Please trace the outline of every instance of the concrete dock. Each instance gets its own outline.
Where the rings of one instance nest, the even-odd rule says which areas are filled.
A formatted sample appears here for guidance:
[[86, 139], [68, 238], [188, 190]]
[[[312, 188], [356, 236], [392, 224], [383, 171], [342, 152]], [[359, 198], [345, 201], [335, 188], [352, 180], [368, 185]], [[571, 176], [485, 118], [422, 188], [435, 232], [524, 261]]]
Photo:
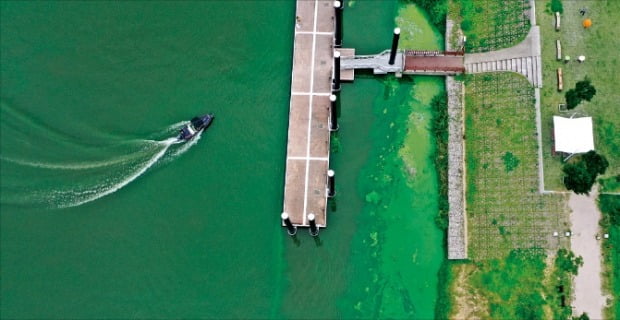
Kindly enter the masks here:
[[316, 218], [317, 227], [327, 227], [326, 209], [327, 205], [327, 173], [329, 169], [330, 135], [329, 125], [330, 103], [330, 96], [332, 92], [332, 75], [334, 64], [333, 54], [335, 9], [333, 1], [317, 0], [297, 0], [296, 13], [289, 121], [283, 211], [288, 214], [293, 225], [298, 226], [309, 226], [308, 215], [312, 213]]

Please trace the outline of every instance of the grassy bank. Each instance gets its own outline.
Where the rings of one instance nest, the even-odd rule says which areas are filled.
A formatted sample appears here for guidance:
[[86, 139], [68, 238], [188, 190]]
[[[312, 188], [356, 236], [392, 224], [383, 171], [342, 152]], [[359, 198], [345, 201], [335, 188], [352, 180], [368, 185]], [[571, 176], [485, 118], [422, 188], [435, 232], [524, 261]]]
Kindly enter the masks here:
[[[549, 2], [548, 0], [536, 0], [537, 20], [540, 25], [544, 84], [541, 90], [541, 107], [545, 180], [545, 187], [549, 190], [564, 190], [561, 178], [562, 156], [552, 154], [552, 115], [570, 116], [574, 113], [593, 117], [595, 147], [598, 153], [603, 154], [608, 160], [610, 165], [605, 177], [610, 177], [620, 174], [620, 137], [617, 133], [620, 129], [620, 116], [615, 107], [620, 99], [620, 93], [617, 73], [620, 67], [617, 51], [620, 46], [620, 28], [615, 27], [620, 16], [620, 1], [608, 0], [582, 2], [576, 1], [562, 1], [564, 12], [561, 17], [561, 30], [556, 32], [553, 26], [554, 18], [550, 10], [543, 10]], [[598, 91], [591, 102], [584, 102], [571, 112], [559, 112], [557, 104], [565, 102], [564, 92], [574, 87], [577, 81], [583, 80], [587, 76]], [[570, 55], [573, 60], [568, 63], [556, 60], [556, 40], [560, 40], [562, 47], [562, 55]], [[563, 68], [564, 91], [557, 91], [557, 68]], [[582, 27], [583, 18], [591, 18], [594, 24], [588, 30]], [[574, 60], [578, 55], [586, 55], [585, 63], [579, 63]], [[583, 7], [587, 7], [587, 14], [582, 17], [578, 11]]]
[[[563, 314], [567, 309], [559, 307], [557, 288], [561, 284], [566, 292], [570, 292], [570, 278], [559, 277], [549, 252], [555, 254], [557, 248], [570, 245], [567, 240], [552, 237], [553, 231], [568, 230], [566, 198], [560, 195], [539, 195], [537, 187], [537, 146], [533, 89], [523, 76], [510, 73], [496, 73], [469, 76], [465, 77], [465, 128], [469, 249], [471, 263], [450, 265], [447, 278], [452, 280], [450, 287], [456, 300], [446, 303], [452, 317], [488, 317], [495, 318], [552, 317]], [[528, 286], [531, 290], [519, 292], [521, 286]]]
[[616, 319], [620, 318], [620, 304], [618, 300], [620, 297], [620, 196], [616, 195], [609, 195], [601, 194], [599, 197], [599, 204], [603, 217], [600, 224], [603, 231], [609, 234], [609, 239], [603, 239], [603, 243], [602, 248], [604, 265], [603, 280], [603, 288], [607, 294], [611, 294], [613, 298], [609, 302], [607, 307], [604, 311], [604, 314], [607, 319]]
[[[571, 279], [557, 264], [557, 249], [571, 245], [567, 239], [552, 237], [553, 231], [569, 230], [566, 196], [538, 194], [537, 153], [534, 90], [524, 77], [510, 73], [497, 73], [465, 76], [465, 126], [468, 232], [470, 262], [446, 263], [446, 277], [451, 296], [441, 307], [440, 316], [447, 314], [452, 318], [565, 318], [571, 307], [561, 307], [562, 295], [567, 305], [570, 303]], [[530, 30], [528, 1], [466, 1], [450, 1], [449, 19], [459, 23], [468, 39], [466, 49], [470, 52], [484, 52], [517, 45]]]
[[448, 0], [402, 0], [405, 4], [412, 3], [418, 6], [427, 13], [429, 20], [433, 25], [441, 34], [445, 33], [446, 20], [446, 16], [448, 5]]
[[[435, 96], [431, 102], [432, 113], [431, 130], [436, 146], [433, 158], [438, 177], [439, 194], [438, 201], [438, 214], [435, 220], [436, 225], [443, 230], [447, 230], [448, 224], [449, 205], [448, 198], [448, 113], [447, 96], [443, 93]], [[438, 273], [438, 291], [437, 300], [435, 308], [435, 319], [444, 319], [448, 317], [452, 306], [452, 298], [450, 294], [453, 281], [452, 261], [444, 260]], [[445, 251], [445, 240], [443, 246]]]

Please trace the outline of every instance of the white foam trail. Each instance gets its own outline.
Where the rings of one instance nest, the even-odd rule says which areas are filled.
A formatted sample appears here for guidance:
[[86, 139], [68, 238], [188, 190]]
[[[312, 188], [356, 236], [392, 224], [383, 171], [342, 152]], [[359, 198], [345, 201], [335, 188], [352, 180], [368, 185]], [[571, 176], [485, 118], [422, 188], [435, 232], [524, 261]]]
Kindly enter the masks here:
[[172, 137], [165, 140], [159, 141], [157, 142], [159, 143], [168, 146], [175, 144], [178, 144], [183, 142], [184, 141], [176, 137]]
[[[22, 165], [47, 169], [70, 170], [83, 170], [92, 169], [116, 165], [127, 162], [127, 161], [136, 159], [141, 157], [143, 150], [124, 156], [115, 159], [100, 161], [73, 163], [52, 163], [32, 161], [1, 156], [0, 159]], [[182, 142], [175, 138], [171, 138], [161, 141], [146, 140], [134, 141], [134, 143], [137, 142], [161, 145], [169, 145]]]
[[102, 192], [98, 193], [93, 196], [80, 201], [75, 202], [67, 205], [61, 206], [62, 208], [78, 206], [98, 199], [113, 193], [117, 191], [133, 181], [139, 177], [151, 167], [165, 154], [168, 149], [173, 143], [167, 145], [147, 162], [131, 175], [123, 180], [107, 189]]
[[98, 168], [110, 166], [122, 163], [139, 157], [140, 156], [135, 155], [127, 156], [116, 159], [104, 161], [99, 161], [84, 163], [50, 163], [36, 162], [18, 159], [9, 158], [5, 157], [0, 157], [0, 159], [15, 163], [21, 165], [41, 168], [48, 169], [71, 170], [82, 170]]
[[[96, 193], [94, 195], [82, 200], [65, 205], [59, 206], [62, 208], [79, 206], [86, 203], [91, 202], [113, 193], [119, 190], [138, 178], [161, 159], [172, 145], [181, 143], [184, 141], [174, 137], [159, 141], [154, 141], [164, 146], [158, 153], [151, 158], [135, 172], [128, 177], [108, 188], [94, 189], [86, 190], [75, 194], [85, 194]], [[182, 152], [184, 152], [196, 143], [200, 136], [200, 132], [196, 137], [186, 144]], [[178, 151], [175, 155], [181, 155]]]

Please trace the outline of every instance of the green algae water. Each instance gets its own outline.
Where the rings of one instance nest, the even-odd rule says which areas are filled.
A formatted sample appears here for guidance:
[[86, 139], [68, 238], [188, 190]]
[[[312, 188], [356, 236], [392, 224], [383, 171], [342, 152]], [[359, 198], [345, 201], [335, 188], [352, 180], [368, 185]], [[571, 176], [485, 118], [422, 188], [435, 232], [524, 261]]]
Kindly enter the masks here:
[[[444, 90], [443, 77], [418, 77], [397, 79], [357, 73], [354, 84], [345, 84], [341, 93], [342, 113], [331, 156], [331, 166], [336, 171], [337, 195], [330, 203], [329, 226], [316, 241], [303, 234], [296, 239], [287, 239], [282, 258], [286, 260], [286, 287], [282, 305], [283, 315], [290, 318], [411, 318], [434, 319], [437, 290], [437, 273], [445, 255], [441, 231], [435, 225], [438, 192], [437, 177], [433, 162], [434, 142], [429, 132], [432, 117], [430, 100]], [[396, 24], [402, 27], [402, 47], [433, 50], [442, 48], [442, 36], [432, 29], [425, 17], [415, 6], [405, 6], [395, 2], [356, 1], [350, 2], [344, 12], [344, 47], [355, 47], [359, 54], [372, 54], [389, 47], [392, 30]]]
[[[278, 225], [282, 202], [295, 4], [291, 1], [118, 2], [4, 2], [0, 3], [1, 92], [0, 137], [0, 263], [1, 314], [3, 318], [371, 318], [432, 318], [437, 289], [436, 274], [444, 255], [441, 234], [432, 222], [437, 212], [437, 180], [431, 157], [435, 148], [429, 132], [430, 99], [444, 89], [442, 79], [430, 77], [394, 78], [362, 75], [343, 88], [341, 128], [335, 139], [332, 167], [337, 171], [337, 198], [330, 202], [329, 225], [315, 240], [301, 230], [294, 240]], [[439, 49], [442, 39], [415, 7], [384, 1], [348, 1], [345, 13], [345, 47], [356, 47], [359, 53], [376, 53], [388, 47], [395, 22], [403, 28], [402, 44], [413, 34], [412, 45], [420, 49]], [[216, 113], [214, 124], [192, 144], [174, 144], [175, 129], [190, 117], [208, 112]]]

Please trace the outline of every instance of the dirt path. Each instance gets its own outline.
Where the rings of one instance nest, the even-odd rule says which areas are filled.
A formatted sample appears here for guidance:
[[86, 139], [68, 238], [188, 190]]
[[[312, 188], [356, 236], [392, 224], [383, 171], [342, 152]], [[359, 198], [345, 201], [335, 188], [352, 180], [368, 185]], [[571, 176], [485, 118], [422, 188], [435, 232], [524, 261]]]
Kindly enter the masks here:
[[605, 299], [602, 293], [601, 282], [601, 255], [600, 240], [596, 240], [596, 236], [599, 232], [598, 221], [602, 218], [596, 203], [598, 192], [594, 191], [588, 196], [571, 194], [569, 201], [569, 205], [572, 211], [570, 218], [572, 226], [571, 248], [576, 255], [583, 257], [584, 263], [575, 279], [575, 299], [573, 303], [573, 315], [579, 315], [583, 312], [587, 313], [591, 319], [602, 319], [602, 310], [605, 304]]

